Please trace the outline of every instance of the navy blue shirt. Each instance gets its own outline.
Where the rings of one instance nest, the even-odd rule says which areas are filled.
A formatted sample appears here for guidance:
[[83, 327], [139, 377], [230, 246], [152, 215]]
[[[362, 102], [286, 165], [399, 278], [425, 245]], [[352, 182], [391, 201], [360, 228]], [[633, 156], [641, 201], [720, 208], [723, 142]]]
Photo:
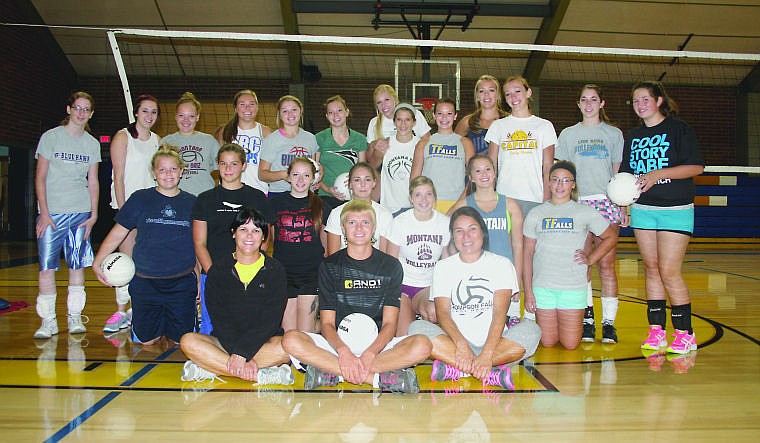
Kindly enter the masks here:
[[136, 274], [146, 278], [170, 278], [185, 275], [193, 271], [196, 261], [192, 236], [192, 224], [191, 211], [196, 197], [184, 191], [173, 197], [164, 196], [154, 188], [146, 188], [133, 193], [116, 215], [115, 221], [127, 229], [137, 229], [137, 236], [132, 258], [135, 264]]

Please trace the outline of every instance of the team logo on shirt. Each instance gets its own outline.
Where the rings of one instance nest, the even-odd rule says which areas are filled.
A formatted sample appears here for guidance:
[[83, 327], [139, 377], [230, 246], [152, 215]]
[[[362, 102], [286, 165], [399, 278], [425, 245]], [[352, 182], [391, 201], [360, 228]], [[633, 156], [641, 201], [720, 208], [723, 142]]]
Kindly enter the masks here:
[[329, 151], [329, 153], [335, 155], [344, 159], [354, 166], [359, 160], [359, 154], [351, 149], [346, 149], [348, 150], [343, 150]]
[[428, 148], [428, 154], [431, 156], [456, 157], [457, 153], [457, 146], [453, 145], [430, 144]]
[[573, 218], [559, 218], [547, 217], [542, 220], [542, 230], [547, 231], [562, 231], [573, 230], [574, 226]]
[[262, 144], [262, 139], [257, 136], [250, 136], [246, 135], [238, 134], [235, 141], [238, 144], [243, 147], [246, 153], [246, 163], [258, 165], [259, 161], [259, 156]]
[[375, 288], [381, 288], [382, 284], [381, 279], [345, 279], [344, 282], [344, 289], [352, 289]]
[[175, 218], [177, 214], [176, 210], [171, 207], [171, 205], [166, 205], [160, 212], [163, 217], [168, 218]]
[[583, 139], [578, 141], [575, 150], [577, 154], [581, 157], [600, 159], [605, 159], [609, 158], [609, 153], [603, 140], [601, 139]]
[[289, 152], [282, 154], [281, 159], [281, 166], [289, 166], [294, 159], [298, 157], [308, 157], [311, 155], [307, 147], [296, 146], [291, 148]]
[[411, 171], [412, 163], [412, 158], [405, 156], [396, 156], [389, 161], [387, 165], [387, 170], [390, 176], [393, 180], [397, 180], [408, 179], [410, 175]]
[[469, 278], [460, 281], [455, 290], [456, 294], [454, 294], [459, 305], [464, 306], [483, 303], [486, 298], [493, 296], [493, 292], [485, 284], [490, 281], [488, 279], [471, 276]]
[[507, 134], [507, 139], [501, 143], [501, 149], [505, 151], [512, 151], [523, 150], [532, 151], [538, 149], [538, 143], [534, 136], [530, 131], [526, 132], [522, 130], [518, 130]]

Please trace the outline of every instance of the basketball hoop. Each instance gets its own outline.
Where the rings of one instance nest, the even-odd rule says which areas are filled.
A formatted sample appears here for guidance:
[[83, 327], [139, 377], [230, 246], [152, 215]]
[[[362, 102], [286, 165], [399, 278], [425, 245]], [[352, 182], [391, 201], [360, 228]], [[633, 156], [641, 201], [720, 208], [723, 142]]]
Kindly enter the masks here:
[[439, 98], [429, 97], [425, 97], [421, 98], [417, 98], [417, 102], [421, 105], [425, 111], [432, 111], [433, 107], [437, 102]]
[[422, 106], [423, 110], [423, 114], [428, 124], [432, 127], [435, 125], [435, 116], [433, 111], [433, 107], [437, 102], [439, 98], [429, 97], [422, 97], [420, 98], [416, 98], [416, 103]]

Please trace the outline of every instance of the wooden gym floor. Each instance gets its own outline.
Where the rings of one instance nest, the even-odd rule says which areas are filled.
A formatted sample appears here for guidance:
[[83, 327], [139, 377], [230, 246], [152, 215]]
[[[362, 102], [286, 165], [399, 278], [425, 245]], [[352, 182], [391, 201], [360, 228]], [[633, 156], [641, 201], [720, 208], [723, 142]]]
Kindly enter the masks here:
[[[100, 285], [89, 270], [87, 276], [88, 303], [84, 312], [91, 318], [86, 335], [68, 336], [65, 327], [66, 271], [58, 272], [58, 306], [60, 334], [49, 340], [34, 340], [31, 336], [40, 323], [34, 308], [37, 286], [36, 246], [32, 243], [3, 243], [0, 247], [0, 296], [11, 301], [26, 301], [30, 307], [0, 316], [0, 427], [4, 441], [260, 441], [317, 442], [550, 441], [709, 441], [756, 442], [760, 437], [760, 273], [760, 241], [741, 239], [697, 239], [692, 243], [683, 268], [693, 299], [693, 321], [700, 349], [686, 356], [644, 355], [638, 347], [646, 331], [645, 300], [642, 265], [631, 239], [624, 239], [619, 248], [620, 308], [616, 324], [620, 340], [618, 345], [586, 344], [576, 351], [541, 348], [527, 364], [514, 368], [515, 391], [483, 387], [474, 378], [454, 382], [430, 382], [430, 364], [417, 367], [422, 393], [415, 395], [381, 394], [364, 385], [359, 390], [342, 383], [334, 389], [303, 392], [303, 377], [297, 373], [295, 386], [258, 387], [242, 381], [184, 383], [178, 378], [185, 358], [177, 347], [143, 348], [130, 342], [126, 331], [106, 339], [100, 329], [114, 309], [113, 290]], [[597, 297], [599, 285], [596, 275], [593, 281]]]

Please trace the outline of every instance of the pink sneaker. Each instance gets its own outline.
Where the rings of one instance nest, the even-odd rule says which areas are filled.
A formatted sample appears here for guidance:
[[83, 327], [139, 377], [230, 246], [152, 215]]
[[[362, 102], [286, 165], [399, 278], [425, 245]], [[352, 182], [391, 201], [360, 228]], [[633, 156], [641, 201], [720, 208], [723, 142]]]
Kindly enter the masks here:
[[670, 346], [668, 346], [667, 351], [668, 353], [685, 354], [697, 350], [697, 346], [695, 336], [695, 334], [689, 334], [688, 331], [676, 330], [674, 335], [674, 339]]
[[667, 346], [666, 333], [659, 325], [650, 325], [648, 336], [641, 346], [642, 349], [654, 350], [656, 351], [661, 349]]

